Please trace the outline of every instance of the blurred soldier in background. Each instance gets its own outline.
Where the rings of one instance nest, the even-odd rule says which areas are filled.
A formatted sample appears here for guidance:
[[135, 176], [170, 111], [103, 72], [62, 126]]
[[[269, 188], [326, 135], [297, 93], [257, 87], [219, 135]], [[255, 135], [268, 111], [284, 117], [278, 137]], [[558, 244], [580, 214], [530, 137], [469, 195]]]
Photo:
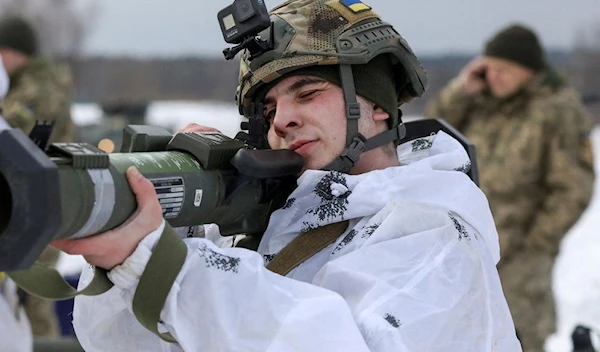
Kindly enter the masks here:
[[38, 54], [36, 34], [31, 26], [21, 18], [11, 17], [0, 20], [0, 54], [3, 60], [5, 68], [10, 77], [10, 84], [9, 91], [1, 106], [4, 117], [11, 126], [23, 129], [27, 133], [31, 130], [36, 120], [55, 121], [54, 131], [50, 142], [61, 142], [72, 141], [74, 128], [71, 118], [70, 111], [72, 92], [72, 77], [67, 67], [53, 64], [50, 60]]
[[588, 136], [592, 127], [592, 123], [577, 93], [548, 65], [542, 48], [535, 33], [520, 25], [511, 25], [498, 33], [486, 43], [483, 56], [470, 62], [426, 109], [426, 117], [440, 117], [445, 119], [469, 138], [476, 145], [481, 187], [488, 197], [500, 237], [502, 259], [498, 266], [506, 297], [525, 351], [542, 351], [545, 338], [556, 328], [551, 280], [551, 271], [563, 236], [578, 219], [590, 201], [594, 182], [592, 149]]
[[[71, 119], [70, 112], [72, 89], [72, 79], [69, 70], [65, 67], [55, 65], [38, 53], [37, 36], [33, 29], [24, 19], [16, 17], [7, 17], [0, 20], [0, 55], [3, 62], [3, 66], [10, 78], [10, 85], [5, 99], [0, 103], [1, 113], [8, 124], [12, 127], [21, 129], [28, 134], [37, 120], [55, 122], [54, 129], [50, 142], [67, 142], [73, 140], [74, 127]], [[53, 302], [40, 299], [36, 297], [28, 296], [25, 302], [26, 309], [35, 336], [57, 336], [59, 332], [57, 319]], [[55, 266], [58, 260], [60, 252], [50, 247], [43, 252], [38, 261], [48, 265]]]

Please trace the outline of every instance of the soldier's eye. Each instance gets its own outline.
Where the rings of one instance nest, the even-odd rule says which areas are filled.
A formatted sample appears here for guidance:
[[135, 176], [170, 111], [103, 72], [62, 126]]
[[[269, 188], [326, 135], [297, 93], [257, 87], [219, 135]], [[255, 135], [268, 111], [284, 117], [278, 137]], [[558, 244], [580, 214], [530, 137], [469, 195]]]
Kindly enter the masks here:
[[276, 111], [276, 109], [272, 108], [270, 109], [265, 109], [264, 116], [266, 121], [270, 124], [275, 117]]
[[303, 99], [312, 98], [316, 93], [320, 91], [321, 90], [315, 89], [311, 90], [309, 90], [301, 93], [299, 94], [299, 98]]

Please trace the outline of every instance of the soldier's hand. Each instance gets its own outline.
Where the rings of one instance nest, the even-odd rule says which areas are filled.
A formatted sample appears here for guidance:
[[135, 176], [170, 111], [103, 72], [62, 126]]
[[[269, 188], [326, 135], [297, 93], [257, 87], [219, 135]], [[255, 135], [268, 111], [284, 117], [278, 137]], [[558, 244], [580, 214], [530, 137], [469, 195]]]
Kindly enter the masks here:
[[211, 127], [195, 124], [197, 123], [190, 123], [176, 132], [180, 133], [184, 133], [201, 132], [216, 132], [223, 133], [217, 129]]
[[486, 88], [487, 84], [485, 77], [486, 72], [487, 68], [486, 64], [483, 58], [478, 57], [474, 59], [462, 69], [458, 77], [459, 83], [463, 92], [469, 95], [473, 95], [482, 91]]
[[120, 226], [104, 233], [80, 239], [55, 240], [51, 244], [57, 248], [69, 254], [76, 254], [83, 255], [87, 262], [96, 266], [109, 270], [125, 261], [137, 247], [140, 241], [160, 226], [163, 220], [161, 207], [156, 194], [153, 184], [139, 173], [135, 167], [130, 167], [126, 174], [129, 184], [136, 197], [138, 208], [131, 217]]

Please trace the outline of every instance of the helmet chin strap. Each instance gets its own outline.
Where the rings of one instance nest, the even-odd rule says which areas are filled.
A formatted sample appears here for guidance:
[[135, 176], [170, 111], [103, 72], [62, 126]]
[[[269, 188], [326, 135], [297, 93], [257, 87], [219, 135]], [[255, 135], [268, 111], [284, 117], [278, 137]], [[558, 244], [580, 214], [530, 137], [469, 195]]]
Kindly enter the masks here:
[[406, 134], [406, 127], [401, 123], [394, 128], [367, 139], [358, 131], [358, 120], [361, 114], [361, 109], [356, 97], [356, 90], [351, 65], [339, 65], [339, 71], [344, 98], [345, 107], [347, 122], [346, 147], [342, 153], [322, 169], [328, 171], [337, 171], [348, 174], [358, 161], [362, 153], [386, 144], [390, 142], [404, 138]]

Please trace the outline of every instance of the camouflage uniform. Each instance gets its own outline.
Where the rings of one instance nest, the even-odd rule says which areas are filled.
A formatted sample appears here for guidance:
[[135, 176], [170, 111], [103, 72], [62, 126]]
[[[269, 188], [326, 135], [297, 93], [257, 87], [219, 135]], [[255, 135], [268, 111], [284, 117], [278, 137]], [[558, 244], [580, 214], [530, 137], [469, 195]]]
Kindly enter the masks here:
[[513, 97], [501, 100], [484, 93], [469, 97], [461, 92], [457, 81], [453, 81], [426, 110], [426, 117], [442, 117], [466, 135], [476, 145], [481, 188], [488, 197], [500, 237], [502, 259], [498, 268], [507, 299], [523, 344], [524, 351], [542, 351], [544, 338], [555, 329], [554, 306], [551, 281], [551, 271], [562, 237], [578, 219], [590, 201], [594, 179], [592, 149], [588, 136], [593, 125], [576, 91], [565, 86], [564, 82], [552, 69], [541, 73]]
[[[7, 95], [0, 105], [3, 116], [12, 127], [19, 128], [28, 134], [36, 120], [49, 121], [56, 121], [50, 142], [62, 142], [73, 141], [74, 135], [74, 125], [71, 119], [70, 111], [72, 88], [72, 82], [70, 73], [66, 67], [52, 65], [46, 58], [34, 58], [27, 65], [10, 76], [10, 87]], [[29, 318], [34, 336], [50, 337], [59, 335], [58, 323], [53, 302], [33, 296], [27, 296], [25, 302], [25, 309]], [[39, 261], [50, 266], [56, 266], [60, 253], [57, 249], [48, 246], [40, 256]]]
[[8, 94], [0, 104], [2, 115], [12, 127], [19, 128], [28, 133], [32, 128], [36, 120], [55, 121], [54, 130], [50, 142], [61, 142], [72, 141], [74, 137], [74, 127], [70, 113], [72, 89], [72, 76], [66, 67], [53, 65], [50, 61], [44, 58], [35, 58], [24, 67], [10, 76], [10, 85]]

